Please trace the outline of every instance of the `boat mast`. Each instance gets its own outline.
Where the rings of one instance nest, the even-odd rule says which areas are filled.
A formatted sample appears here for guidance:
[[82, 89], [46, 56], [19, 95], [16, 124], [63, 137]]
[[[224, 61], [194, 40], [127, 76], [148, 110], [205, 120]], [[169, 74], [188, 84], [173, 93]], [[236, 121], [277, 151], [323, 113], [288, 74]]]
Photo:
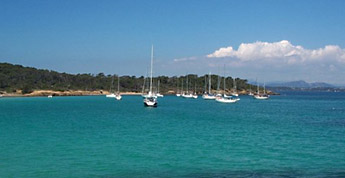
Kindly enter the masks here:
[[181, 94], [184, 94], [183, 87], [183, 79], [182, 77], [181, 88]]
[[264, 95], [266, 95], [265, 86], [265, 81], [263, 86], [264, 88]]
[[257, 94], [259, 95], [260, 94], [259, 87], [259, 82], [258, 84], [257, 80], [256, 78], [257, 88]]
[[225, 80], [226, 82], [225, 77], [225, 63], [224, 65], [224, 74], [223, 87], [224, 91], [223, 92], [224, 97], [225, 95], [226, 85]]
[[111, 91], [113, 86], [114, 78], [114, 74], [112, 77], [112, 80], [109, 92], [111, 93]]
[[120, 78], [118, 74], [118, 94], [120, 94], [119, 87], [120, 89]]
[[158, 86], [157, 93], [159, 93], [160, 80], [158, 80]]
[[188, 81], [188, 75], [187, 73], [186, 85], [187, 85], [186, 89], [186, 93], [189, 94]]
[[220, 84], [220, 76], [218, 75], [217, 88], [217, 94], [219, 94]]
[[149, 94], [152, 94], [152, 84], [153, 80], [152, 77], [153, 73], [152, 75], [153, 71], [153, 46], [152, 44], [151, 58], [151, 65], [150, 80], [150, 90]]
[[209, 72], [209, 86], [208, 91], [209, 89], [209, 94], [211, 94], [211, 72]]
[[205, 84], [204, 89], [204, 93], [206, 93], [206, 84], [207, 86], [206, 74], [204, 77], [204, 82]]

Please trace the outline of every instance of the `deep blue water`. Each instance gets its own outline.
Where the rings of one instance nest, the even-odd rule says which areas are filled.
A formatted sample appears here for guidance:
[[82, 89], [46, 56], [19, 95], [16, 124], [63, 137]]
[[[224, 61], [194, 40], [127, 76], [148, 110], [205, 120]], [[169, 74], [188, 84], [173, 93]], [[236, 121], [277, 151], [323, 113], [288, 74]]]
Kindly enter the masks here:
[[121, 102], [101, 96], [67, 97], [0, 98], [0, 177], [345, 177], [345, 93], [309, 92], [288, 92], [265, 101], [255, 100], [248, 96], [242, 96], [240, 102], [233, 104], [225, 104], [212, 101], [186, 99], [170, 96], [159, 98], [159, 108], [144, 108], [141, 96], [124, 96]]

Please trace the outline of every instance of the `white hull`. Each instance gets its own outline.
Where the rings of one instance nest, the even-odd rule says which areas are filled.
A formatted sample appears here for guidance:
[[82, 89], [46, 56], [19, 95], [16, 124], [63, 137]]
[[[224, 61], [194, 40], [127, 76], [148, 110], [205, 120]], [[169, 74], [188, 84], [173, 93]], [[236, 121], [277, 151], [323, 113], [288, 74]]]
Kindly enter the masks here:
[[221, 97], [217, 97], [216, 100], [217, 102], [226, 103], [234, 103], [238, 101], [238, 99], [227, 98]]
[[199, 98], [198, 97], [198, 95], [193, 95], [192, 97], [195, 99]]
[[216, 99], [216, 97], [212, 95], [204, 94], [202, 97], [203, 99], [208, 100], [212, 100]]
[[237, 93], [233, 93], [230, 95], [238, 97], [240, 95]]
[[254, 94], [252, 93], [247, 94], [250, 96], [254, 96]]
[[193, 98], [193, 95], [189, 94], [183, 94], [182, 97], [187, 98]]
[[115, 98], [117, 96], [113, 93], [105, 96], [108, 98]]
[[156, 94], [157, 97], [164, 97], [164, 95], [157, 93], [159, 94]]
[[254, 96], [255, 99], [264, 100], [268, 99], [269, 98], [268, 94], [267, 96], [255, 95]]
[[182, 95], [180, 94], [176, 94], [177, 97], [180, 97]]
[[122, 98], [122, 96], [121, 95], [117, 95], [115, 96], [116, 100], [121, 100]]
[[52, 98], [53, 96], [52, 95], [48, 95], [48, 98]]
[[157, 107], [157, 102], [156, 98], [145, 98], [144, 101], [144, 105], [148, 107]]

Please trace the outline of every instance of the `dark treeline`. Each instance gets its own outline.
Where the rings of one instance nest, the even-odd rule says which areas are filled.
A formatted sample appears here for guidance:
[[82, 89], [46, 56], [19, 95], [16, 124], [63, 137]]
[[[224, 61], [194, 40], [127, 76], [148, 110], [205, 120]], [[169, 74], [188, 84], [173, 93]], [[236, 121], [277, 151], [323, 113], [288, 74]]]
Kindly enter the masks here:
[[[5, 91], [9, 93], [14, 92], [21, 89], [23, 93], [29, 93], [35, 90], [53, 90], [57, 91], [76, 90], [85, 90], [89, 91], [98, 90], [102, 90], [109, 91], [111, 87], [113, 91], [117, 89], [117, 81], [118, 79], [116, 75], [106, 75], [102, 73], [96, 74], [74, 74], [60, 73], [55, 71], [38, 69], [30, 67], [24, 67], [20, 65], [15, 65], [7, 63], [0, 63], [0, 91]], [[169, 91], [176, 91], [177, 87], [180, 91], [183, 80], [184, 90], [186, 90], [186, 82], [187, 76], [176, 76], [172, 77], [164, 76], [154, 77], [154, 89], [157, 85], [157, 81], [160, 80], [160, 90], [163, 94]], [[139, 77], [133, 76], [120, 76], [120, 88], [121, 92], [141, 92], [144, 84], [144, 76]], [[205, 84], [205, 76], [198, 76], [194, 74], [188, 74], [189, 91], [194, 91], [195, 87], [198, 93], [204, 92]], [[246, 80], [235, 78], [238, 90], [248, 89], [250, 87]], [[218, 75], [212, 75], [212, 88], [213, 90], [217, 89]], [[226, 77], [226, 88], [230, 90], [233, 86], [233, 79], [230, 77]], [[223, 88], [223, 79], [221, 76], [221, 83], [220, 88]], [[146, 88], [148, 88], [149, 79], [146, 79]], [[112, 86], [112, 80], [114, 80], [114, 86]], [[251, 86], [254, 91], [254, 86]]]

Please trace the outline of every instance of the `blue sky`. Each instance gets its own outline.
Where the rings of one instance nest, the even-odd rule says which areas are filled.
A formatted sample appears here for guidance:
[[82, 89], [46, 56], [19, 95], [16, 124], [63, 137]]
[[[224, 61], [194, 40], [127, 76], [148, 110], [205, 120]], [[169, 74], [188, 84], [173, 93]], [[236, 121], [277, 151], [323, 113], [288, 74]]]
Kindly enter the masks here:
[[[155, 45], [155, 75], [182, 75], [188, 73], [204, 74], [209, 72], [220, 73], [220, 66], [227, 65], [227, 75], [251, 79], [258, 78], [267, 81], [285, 81], [302, 79], [308, 81], [326, 81], [332, 83], [345, 84], [345, 54], [344, 50], [345, 46], [345, 1], [286, 1], [280, 0], [264, 1], [237, 1], [223, 0], [208, 1], [204, 0], [140, 1], [104, 1], [70, 0], [66, 1], [42, 0], [29, 1], [19, 0], [0, 0], [0, 61], [19, 64], [71, 73], [117, 73], [121, 75], [144, 75], [149, 65], [151, 43]], [[228, 48], [220, 55], [211, 55], [221, 48]], [[242, 43], [242, 50], [238, 50]], [[286, 57], [292, 53], [295, 55]]]

